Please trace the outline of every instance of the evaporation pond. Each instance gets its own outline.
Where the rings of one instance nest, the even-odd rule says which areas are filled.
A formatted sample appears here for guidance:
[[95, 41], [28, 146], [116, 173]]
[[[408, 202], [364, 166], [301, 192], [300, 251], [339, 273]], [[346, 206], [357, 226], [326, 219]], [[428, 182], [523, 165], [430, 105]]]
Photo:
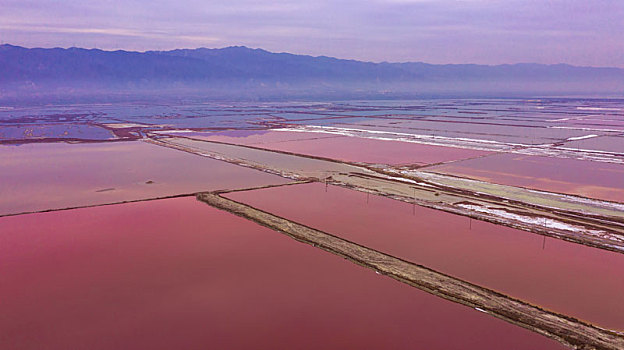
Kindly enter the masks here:
[[92, 205], [159, 197], [221, 189], [243, 188], [286, 183], [286, 179], [273, 175], [184, 152], [142, 142], [141, 141], [79, 144], [54, 143], [46, 144], [28, 144], [17, 146], [0, 146], [0, 215], [16, 213]]
[[112, 133], [105, 129], [94, 125], [84, 124], [66, 124], [62, 123], [50, 124], [38, 124], [12, 125], [7, 123], [5, 124], [0, 124], [0, 142], [4, 140], [27, 140], [51, 138], [56, 138], [61, 139], [66, 138], [86, 140], [105, 140], [115, 138]]
[[427, 171], [470, 178], [478, 180], [500, 184], [575, 195], [604, 200], [624, 202], [624, 165], [620, 164], [563, 158], [555, 158], [540, 156], [531, 156], [505, 153], [426, 168]]
[[491, 152], [421, 144], [409, 142], [382, 140], [335, 135], [327, 133], [309, 132], [275, 131], [261, 131], [245, 134], [230, 132], [215, 133], [209, 136], [190, 136], [199, 139], [251, 146], [265, 149], [333, 159], [342, 161], [384, 164], [417, 164], [421, 165], [465, 159], [491, 154]]
[[213, 208], [191, 197], [184, 197], [0, 218], [0, 308], [0, 347], [4, 349], [210, 349], [362, 349], [562, 349], [559, 343], [467, 307], [441, 299], [341, 258], [234, 215]]
[[610, 329], [624, 330], [624, 255], [537, 235], [527, 232], [394, 200], [338, 187], [315, 183], [230, 193], [225, 196], [279, 216], [338, 236], [365, 246], [433, 269], [554, 311], [582, 319]]

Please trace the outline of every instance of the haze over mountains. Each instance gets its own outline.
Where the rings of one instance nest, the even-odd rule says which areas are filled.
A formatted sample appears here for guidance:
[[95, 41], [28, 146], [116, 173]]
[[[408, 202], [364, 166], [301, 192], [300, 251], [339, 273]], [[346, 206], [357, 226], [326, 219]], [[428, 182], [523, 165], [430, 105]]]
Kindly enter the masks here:
[[186, 49], [167, 51], [134, 52], [76, 48], [32, 49], [9, 45], [0, 45], [0, 99], [6, 101], [33, 99], [55, 99], [103, 96], [166, 96], [185, 95], [213, 99], [308, 98], [349, 98], [447, 96], [489, 96], [494, 97], [540, 95], [624, 96], [624, 69], [612, 68], [578, 67], [567, 65], [520, 64], [491, 66], [470, 64], [440, 65], [421, 63], [378, 63], [271, 52], [239, 46], [219, 49]]

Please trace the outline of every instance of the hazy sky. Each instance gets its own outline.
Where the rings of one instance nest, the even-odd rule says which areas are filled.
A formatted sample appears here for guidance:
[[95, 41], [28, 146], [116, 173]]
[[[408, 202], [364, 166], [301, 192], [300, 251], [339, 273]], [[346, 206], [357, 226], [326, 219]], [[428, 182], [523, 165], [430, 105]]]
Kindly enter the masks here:
[[375, 61], [421, 61], [433, 63], [483, 63], [488, 64], [529, 62], [624, 67], [624, 0], [386, 0], [297, 0], [260, 1], [244, 0], [215, 1], [205, 0], [0, 0], [0, 41], [30, 47], [66, 47], [73, 46], [136, 50], [231, 46], [242, 45], [276, 51]]

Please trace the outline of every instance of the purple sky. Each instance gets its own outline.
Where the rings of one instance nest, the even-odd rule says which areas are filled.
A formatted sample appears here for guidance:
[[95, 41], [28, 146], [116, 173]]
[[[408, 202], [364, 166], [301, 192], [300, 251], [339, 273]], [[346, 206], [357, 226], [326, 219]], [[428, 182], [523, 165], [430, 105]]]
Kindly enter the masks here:
[[109, 49], [143, 50], [241, 45], [264, 48], [270, 51], [320, 55], [375, 61], [421, 61], [433, 63], [475, 63], [490, 64], [528, 62], [624, 67], [624, 0], [399, 0], [289, 0], [267, 1], [237, 0], [222, 1], [194, 0], [0, 0], [0, 41], [30, 47], [94, 47]]

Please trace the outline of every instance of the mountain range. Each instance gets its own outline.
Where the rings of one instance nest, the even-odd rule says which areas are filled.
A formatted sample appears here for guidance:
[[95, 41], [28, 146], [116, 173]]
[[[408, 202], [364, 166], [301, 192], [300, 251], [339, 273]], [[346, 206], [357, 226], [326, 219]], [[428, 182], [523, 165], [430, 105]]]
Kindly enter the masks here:
[[47, 95], [63, 96], [97, 94], [155, 94], [161, 95], [190, 94], [217, 98], [310, 97], [321, 96], [338, 98], [377, 96], [397, 97], [431, 95], [491, 95], [504, 96], [552, 94], [599, 95], [624, 95], [624, 69], [615, 68], [581, 67], [564, 64], [547, 65], [541, 64], [510, 64], [500, 65], [452, 64], [439, 65], [418, 62], [396, 63], [377, 63], [340, 59], [322, 56], [317, 57], [284, 53], [274, 53], [263, 50], [237, 46], [215, 49], [206, 48], [140, 52], [74, 48], [27, 48], [5, 44], [0, 46], [0, 98], [22, 98]]

